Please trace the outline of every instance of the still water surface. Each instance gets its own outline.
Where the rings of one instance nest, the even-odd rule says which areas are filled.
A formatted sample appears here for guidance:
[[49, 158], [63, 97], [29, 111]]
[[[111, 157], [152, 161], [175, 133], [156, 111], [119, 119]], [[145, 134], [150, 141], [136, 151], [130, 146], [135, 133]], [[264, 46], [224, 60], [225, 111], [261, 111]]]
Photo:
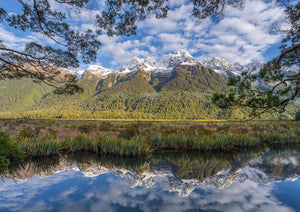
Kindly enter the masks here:
[[1, 174], [0, 183], [0, 211], [74, 211], [171, 211], [269, 211], [273, 212], [300, 211], [300, 151], [293, 148], [282, 150], [268, 150], [234, 153], [171, 153], [163, 152], [153, 155], [147, 158], [131, 159], [85, 154], [69, 155], [39, 160], [32, 160], [8, 170]]

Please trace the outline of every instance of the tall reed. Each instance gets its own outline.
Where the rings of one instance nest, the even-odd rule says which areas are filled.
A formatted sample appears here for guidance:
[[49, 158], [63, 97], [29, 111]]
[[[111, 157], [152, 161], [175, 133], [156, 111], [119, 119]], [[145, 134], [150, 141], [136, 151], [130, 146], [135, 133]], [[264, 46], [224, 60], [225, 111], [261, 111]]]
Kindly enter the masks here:
[[126, 139], [121, 139], [105, 136], [97, 138], [93, 143], [93, 147], [94, 149], [97, 153], [109, 154], [110, 153], [118, 155], [135, 156], [148, 153], [150, 149], [144, 137], [135, 137], [128, 140]]
[[40, 140], [36, 138], [35, 139], [29, 138], [25, 138], [21, 141], [17, 143], [18, 148], [23, 150], [25, 153], [26, 154], [32, 157], [47, 156], [53, 155], [54, 154], [58, 154], [59, 150], [61, 146], [60, 142], [55, 139], [41, 140]]
[[65, 139], [61, 142], [64, 149], [69, 152], [84, 151], [93, 151], [93, 138], [84, 134], [83, 134], [76, 137], [71, 137], [67, 139]]

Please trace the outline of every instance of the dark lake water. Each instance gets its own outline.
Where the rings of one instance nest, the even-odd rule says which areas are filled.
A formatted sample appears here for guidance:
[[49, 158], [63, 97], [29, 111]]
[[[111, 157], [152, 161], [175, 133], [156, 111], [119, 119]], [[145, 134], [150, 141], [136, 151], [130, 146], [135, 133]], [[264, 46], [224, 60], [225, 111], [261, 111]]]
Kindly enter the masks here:
[[229, 153], [201, 153], [197, 152], [191, 153], [162, 152], [145, 158], [130, 159], [108, 156], [100, 156], [88, 154], [67, 155], [58, 157], [27, 161], [26, 163], [13, 167], [1, 174], [0, 183], [0, 211], [69, 211], [73, 212], [80, 211], [173, 211], [269, 211], [273, 212], [300, 211], [300, 150], [296, 148], [280, 149], [253, 150], [249, 152]]

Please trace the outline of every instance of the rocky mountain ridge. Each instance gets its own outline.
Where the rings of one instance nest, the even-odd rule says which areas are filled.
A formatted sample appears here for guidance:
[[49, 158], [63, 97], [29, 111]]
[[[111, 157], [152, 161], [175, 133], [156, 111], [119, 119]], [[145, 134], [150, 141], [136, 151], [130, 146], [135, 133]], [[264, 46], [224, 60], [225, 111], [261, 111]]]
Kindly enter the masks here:
[[193, 58], [190, 53], [185, 50], [178, 50], [176, 54], [170, 54], [164, 57], [164, 60], [161, 62], [156, 61], [154, 58], [149, 57], [145, 58], [141, 58], [135, 57], [130, 60], [128, 64], [117, 68], [113, 70], [105, 68], [101, 66], [95, 65], [90, 66], [87, 70], [80, 71], [76, 74], [78, 79], [86, 77], [90, 77], [91, 74], [101, 79], [105, 79], [109, 74], [114, 73], [122, 75], [126, 75], [130, 76], [142, 70], [143, 71], [152, 73], [155, 75], [170, 76], [176, 67], [180, 65], [196, 65], [200, 63], [200, 62]]
[[[134, 57], [128, 64], [117, 68], [113, 70], [112, 69], [108, 69], [98, 65], [93, 65], [86, 69], [77, 73], [77, 78], [90, 77], [92, 75], [101, 79], [105, 79], [109, 74], [113, 73], [130, 76], [140, 71], [141, 70], [152, 73], [155, 76], [159, 76], [159, 75], [167, 77], [180, 65], [187, 66], [194, 66], [200, 64], [208, 68], [213, 70], [217, 73], [224, 76], [229, 77], [239, 75], [243, 72], [250, 72], [254, 74], [257, 74], [264, 64], [261, 62], [254, 62], [244, 65], [237, 62], [233, 64], [230, 63], [224, 59], [219, 57], [208, 58], [200, 60], [195, 59], [188, 51], [184, 50], [179, 50], [174, 54], [166, 55], [162, 61], [158, 61], [151, 57], [143, 58]], [[294, 71], [297, 67], [293, 67], [287, 68], [285, 66], [284, 70], [288, 72], [290, 70]]]

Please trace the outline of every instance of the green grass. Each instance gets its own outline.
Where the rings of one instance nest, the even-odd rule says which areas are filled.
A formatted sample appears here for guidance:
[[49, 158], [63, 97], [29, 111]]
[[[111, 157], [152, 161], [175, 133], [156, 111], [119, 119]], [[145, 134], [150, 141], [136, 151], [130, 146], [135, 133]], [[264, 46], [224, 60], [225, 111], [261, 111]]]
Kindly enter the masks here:
[[83, 151], [92, 151], [92, 145], [93, 139], [90, 137], [84, 134], [76, 137], [72, 137], [67, 139], [64, 139], [61, 143], [64, 149], [70, 152]]
[[122, 155], [130, 156], [134, 156], [146, 154], [149, 152], [150, 148], [146, 141], [144, 137], [137, 137], [129, 139], [129, 140], [125, 139], [121, 139], [104, 136], [99, 138], [94, 141], [94, 151], [95, 149], [97, 153], [106, 154], [110, 154], [108, 153], [124, 156]]
[[300, 144], [300, 136], [299, 129], [294, 129], [285, 134], [282, 134], [278, 132], [273, 132], [269, 134], [265, 132], [259, 133], [251, 133], [247, 135], [244, 134], [240, 135], [225, 134], [208, 136], [199, 137], [193, 136], [187, 137], [183, 135], [175, 134], [169, 134], [168, 136], [164, 136], [161, 134], [154, 134], [151, 138], [151, 146], [157, 149], [174, 149], [178, 150], [183, 149], [205, 151], [228, 151], [233, 150], [239, 148], [251, 147], [270, 144]]
[[111, 154], [123, 156], [133, 156], [144, 155], [149, 152], [150, 148], [144, 137], [136, 137], [129, 140], [105, 136], [98, 136], [94, 138], [84, 134], [78, 136], [60, 140], [49, 137], [28, 138], [24, 138], [12, 141], [12, 144], [16, 146], [20, 150], [24, 152], [28, 157], [35, 157], [48, 156], [63, 153], [88, 152], [92, 152], [100, 154]]
[[[141, 122], [117, 121], [113, 122], [93, 121], [67, 121], [39, 120], [0, 120], [0, 128], [5, 129], [11, 136], [1, 133], [4, 147], [0, 149], [0, 163], [7, 166], [10, 160], [16, 151], [24, 152], [27, 157], [35, 157], [48, 156], [67, 153], [89, 152], [101, 155], [110, 155], [127, 156], [131, 157], [138, 156], [147, 155], [156, 150], [178, 150], [217, 151], [221, 152], [271, 145], [300, 144], [300, 131], [299, 122], [291, 121], [276, 122], [272, 121], [260, 122], [173, 122]], [[62, 132], [67, 132], [70, 134], [59, 134]], [[89, 132], [87, 135], [83, 132]], [[8, 146], [12, 148], [4, 148]]]
[[61, 145], [57, 140], [53, 139], [52, 139], [41, 141], [34, 139], [29, 138], [25, 138], [25, 139], [18, 143], [16, 143], [19, 149], [20, 149], [25, 152], [25, 154], [31, 157], [49, 156], [51, 155], [58, 154], [59, 148], [60, 150]]

